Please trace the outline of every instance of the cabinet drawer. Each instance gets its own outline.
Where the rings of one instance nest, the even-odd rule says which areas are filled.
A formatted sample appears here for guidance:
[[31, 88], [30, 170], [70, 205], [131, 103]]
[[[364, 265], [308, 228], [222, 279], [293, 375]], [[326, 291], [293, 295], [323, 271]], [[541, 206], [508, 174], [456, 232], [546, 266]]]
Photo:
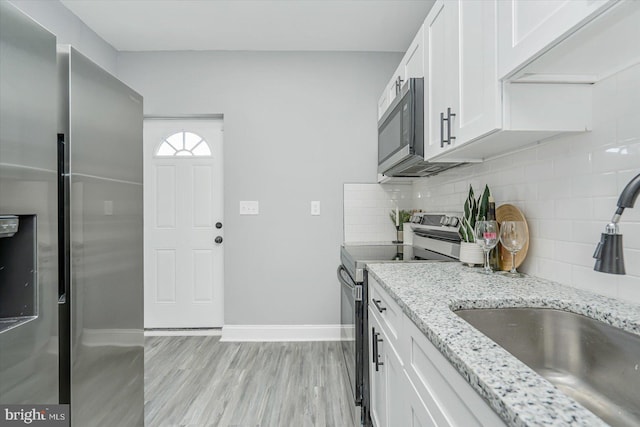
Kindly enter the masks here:
[[403, 343], [407, 352], [404, 365], [408, 376], [428, 410], [439, 426], [505, 426], [504, 422], [500, 418], [483, 399], [466, 381], [450, 363], [406, 315], [404, 321], [404, 336], [407, 341]]
[[369, 276], [368, 280], [369, 292], [368, 306], [374, 311], [380, 321], [383, 329], [393, 344], [396, 345], [401, 332], [403, 312], [400, 307], [392, 298], [381, 286], [376, 280]]

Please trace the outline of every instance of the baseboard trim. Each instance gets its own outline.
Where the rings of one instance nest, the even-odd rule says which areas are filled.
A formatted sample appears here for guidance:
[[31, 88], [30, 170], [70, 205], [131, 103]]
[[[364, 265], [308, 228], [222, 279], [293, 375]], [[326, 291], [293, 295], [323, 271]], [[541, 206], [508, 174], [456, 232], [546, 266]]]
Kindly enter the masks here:
[[278, 342], [301, 341], [339, 341], [350, 338], [344, 338], [344, 336], [353, 337], [353, 327], [340, 325], [225, 325], [222, 329], [222, 333], [221, 342]]
[[219, 328], [189, 328], [183, 329], [179, 328], [161, 329], [145, 329], [144, 334], [145, 337], [152, 336], [221, 336], [223, 331]]

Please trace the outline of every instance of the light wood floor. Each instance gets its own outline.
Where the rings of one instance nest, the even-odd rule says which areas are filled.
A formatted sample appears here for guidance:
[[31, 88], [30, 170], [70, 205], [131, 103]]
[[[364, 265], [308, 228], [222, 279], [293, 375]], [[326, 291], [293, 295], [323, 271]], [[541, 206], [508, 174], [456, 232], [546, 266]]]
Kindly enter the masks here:
[[220, 343], [218, 337], [146, 337], [145, 342], [145, 427], [181, 426], [262, 427], [289, 427], [318, 426], [353, 427], [354, 410], [339, 342], [251, 343]]

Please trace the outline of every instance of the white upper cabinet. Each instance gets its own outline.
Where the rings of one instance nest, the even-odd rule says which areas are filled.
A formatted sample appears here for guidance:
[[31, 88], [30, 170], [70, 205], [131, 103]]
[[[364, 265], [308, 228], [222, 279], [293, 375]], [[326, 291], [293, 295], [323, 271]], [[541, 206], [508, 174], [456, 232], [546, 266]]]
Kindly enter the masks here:
[[[540, 55], [536, 52], [532, 53], [533, 58], [524, 66], [509, 73], [509, 80], [520, 82], [556, 82], [593, 83], [599, 81], [640, 62], [640, 27], [640, 0], [625, 0], [618, 2], [609, 2], [598, 9], [597, 16], [590, 15], [592, 19], [569, 36], [555, 43], [552, 48]], [[510, 49], [509, 34], [501, 34], [501, 58], [508, 57]], [[502, 50], [508, 50], [504, 55]]]
[[380, 119], [400, 91], [402, 85], [410, 78], [417, 78], [424, 77], [424, 72], [425, 68], [424, 63], [425, 59], [424, 50], [424, 27], [421, 27], [408, 49], [399, 65], [385, 88], [378, 102], [378, 119]]
[[425, 106], [425, 157], [428, 158], [437, 153], [443, 148], [447, 140], [446, 135], [445, 116], [447, 109], [453, 107], [455, 97], [453, 79], [451, 75], [452, 69], [456, 67], [457, 49], [453, 44], [452, 30], [449, 25], [456, 19], [453, 15], [454, 7], [454, 2], [437, 1], [432, 8], [425, 22], [426, 57]]
[[502, 7], [502, 1], [448, 0], [436, 2], [425, 24], [429, 30], [424, 37], [428, 40], [428, 92], [427, 109], [429, 130], [425, 148], [425, 160], [441, 162], [475, 162], [498, 156], [561, 133], [588, 131], [591, 126], [591, 86], [587, 84], [534, 84], [503, 82], [498, 78], [498, 39], [497, 8]]
[[495, 1], [456, 0], [436, 2], [425, 22], [426, 41], [428, 39], [427, 60], [428, 80], [426, 97], [429, 132], [425, 148], [425, 157], [429, 158], [464, 144], [474, 139], [492, 132], [501, 126], [499, 105], [500, 106], [501, 87], [496, 75], [496, 56]]
[[514, 72], [567, 36], [574, 32], [613, 3], [613, 0], [499, 0], [498, 5], [498, 31], [500, 35], [499, 44], [498, 78], [508, 78]]
[[401, 63], [404, 67], [404, 81], [410, 78], [417, 78], [424, 77], [425, 68], [424, 65], [424, 51], [425, 47], [424, 40], [424, 24], [419, 30], [407, 51]]

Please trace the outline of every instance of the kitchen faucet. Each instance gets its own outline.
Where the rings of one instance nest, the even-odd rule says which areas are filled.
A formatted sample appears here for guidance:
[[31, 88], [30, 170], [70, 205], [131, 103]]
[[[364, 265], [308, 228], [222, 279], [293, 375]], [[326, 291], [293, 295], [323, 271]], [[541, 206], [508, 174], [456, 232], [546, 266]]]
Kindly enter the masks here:
[[626, 186], [621, 193], [617, 203], [617, 209], [611, 221], [606, 227], [605, 232], [601, 234], [601, 239], [597, 246], [593, 257], [597, 260], [593, 270], [613, 274], [626, 274], [625, 270], [623, 253], [622, 236], [619, 231], [618, 223], [625, 208], [633, 208], [636, 200], [640, 192], [640, 174], [637, 174]]

